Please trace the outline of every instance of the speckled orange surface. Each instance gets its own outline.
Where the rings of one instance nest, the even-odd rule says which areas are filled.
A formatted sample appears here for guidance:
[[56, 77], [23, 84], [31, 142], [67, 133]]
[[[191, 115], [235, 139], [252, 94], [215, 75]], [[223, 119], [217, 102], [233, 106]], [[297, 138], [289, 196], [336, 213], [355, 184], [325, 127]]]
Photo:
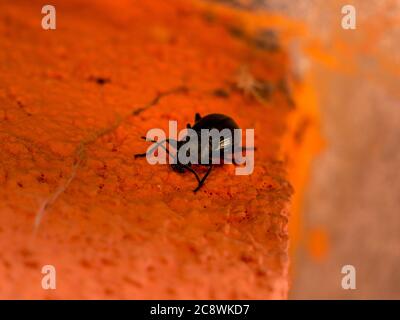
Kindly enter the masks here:
[[[288, 221], [293, 189], [287, 171], [291, 172], [292, 184], [300, 186], [306, 167], [308, 156], [303, 156], [304, 135], [310, 125], [304, 117], [300, 103], [293, 106], [286, 90], [274, 90], [265, 104], [232, 88], [237, 70], [245, 64], [256, 77], [275, 84], [288, 79], [288, 63], [284, 48], [273, 50], [258, 49], [245, 29], [246, 18], [237, 26], [238, 13], [189, 1], [55, 1], [57, 12], [57, 31], [41, 30], [41, 3], [36, 1], [1, 1], [0, 9], [0, 298], [112, 298], [152, 299], [157, 298], [225, 298], [286, 298], [288, 290]], [[195, 182], [192, 175], [178, 175], [167, 166], [151, 166], [145, 160], [133, 160], [133, 154], [145, 151], [148, 145], [139, 138], [152, 128], [168, 128], [168, 120], [177, 120], [180, 128], [193, 121], [195, 111], [204, 114], [215, 112], [229, 114], [244, 128], [255, 128], [256, 143], [255, 170], [251, 176], [234, 176], [234, 166], [222, 166], [213, 171], [205, 186], [196, 195], [192, 192]], [[53, 264], [57, 271], [57, 290], [43, 290], [41, 286], [41, 266]], [[214, 94], [218, 88], [228, 92], [227, 98]], [[160, 92], [170, 92], [152, 104]]]

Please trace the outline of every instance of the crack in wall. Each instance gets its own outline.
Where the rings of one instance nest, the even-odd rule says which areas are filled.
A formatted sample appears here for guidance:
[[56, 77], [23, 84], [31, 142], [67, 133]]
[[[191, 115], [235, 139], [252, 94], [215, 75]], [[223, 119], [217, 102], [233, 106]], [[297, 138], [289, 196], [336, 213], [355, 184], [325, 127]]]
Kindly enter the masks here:
[[116, 121], [111, 126], [101, 129], [96, 132], [94, 132], [81, 141], [75, 150], [74, 155], [75, 159], [72, 168], [71, 173], [65, 183], [59, 185], [55, 191], [48, 198], [44, 200], [35, 214], [34, 229], [34, 233], [37, 233], [46, 212], [67, 189], [76, 176], [79, 169], [87, 159], [87, 154], [86, 150], [87, 146], [95, 143], [100, 138], [113, 132], [124, 122], [131, 116], [137, 116], [143, 112], [156, 105], [165, 97], [173, 94], [186, 93], [189, 89], [184, 86], [179, 86], [166, 91], [159, 92], [151, 101], [143, 106], [136, 108], [124, 117], [117, 117]]

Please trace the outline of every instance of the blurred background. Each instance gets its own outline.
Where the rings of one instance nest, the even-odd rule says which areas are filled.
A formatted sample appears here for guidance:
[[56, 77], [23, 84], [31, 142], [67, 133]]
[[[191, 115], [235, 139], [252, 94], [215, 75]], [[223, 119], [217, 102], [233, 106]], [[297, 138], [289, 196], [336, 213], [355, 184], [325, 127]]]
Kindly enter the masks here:
[[[245, 10], [255, 10], [264, 9], [288, 16], [306, 24], [312, 41], [317, 41], [328, 55], [322, 59], [318, 57], [303, 57], [313, 74], [322, 118], [322, 133], [326, 142], [326, 147], [314, 162], [302, 214], [302, 235], [294, 266], [290, 299], [318, 298], [370, 299], [400, 299], [400, 93], [399, 89], [400, 67], [400, 0], [359, 0], [355, 1], [317, 0], [261, 0], [256, 1], [236, 1], [235, 5], [240, 6]], [[350, 3], [357, 9], [357, 30], [342, 30], [341, 25], [341, 7]], [[356, 290], [343, 290], [341, 286], [341, 267], [348, 264], [353, 265], [357, 271]]]

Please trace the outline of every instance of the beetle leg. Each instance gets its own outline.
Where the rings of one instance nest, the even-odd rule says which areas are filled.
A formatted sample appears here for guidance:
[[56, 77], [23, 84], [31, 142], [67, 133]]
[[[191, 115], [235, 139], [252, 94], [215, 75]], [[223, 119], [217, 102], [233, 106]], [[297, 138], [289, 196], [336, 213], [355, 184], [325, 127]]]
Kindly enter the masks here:
[[138, 158], [146, 157], [147, 155], [147, 153], [144, 153], [140, 154], [135, 154], [134, 157], [135, 159]]
[[240, 164], [236, 162], [235, 155], [234, 153], [233, 153], [228, 156], [230, 157], [224, 157], [224, 161], [229, 161], [225, 163], [228, 163], [229, 165], [229, 163], [233, 164], [237, 166], [241, 165]]
[[255, 151], [258, 149], [255, 147], [248, 147], [242, 146], [242, 151]]
[[242, 165], [238, 163], [238, 161], [237, 163], [235, 158], [233, 155], [232, 162], [235, 166], [239, 166]]
[[232, 161], [233, 164], [238, 166], [240, 165], [242, 165], [235, 161], [235, 156], [238, 152], [255, 151], [258, 149], [255, 147], [249, 147], [241, 146], [243, 147], [237, 146], [236, 148], [235, 146], [231, 155], [228, 155], [232, 157], [232, 160], [230, 157], [228, 158], [224, 156], [224, 160], [228, 160]]
[[[135, 159], [138, 158], [146, 157], [149, 153], [150, 154], [150, 152], [148, 153], [136, 154], [134, 156]], [[166, 151], [166, 153], [169, 155], [173, 158], [175, 159], [175, 156], [171, 154], [170, 153], [168, 149], [163, 145], [159, 145]]]
[[[232, 159], [229, 158], [229, 160], [232, 160], [232, 163], [237, 166], [239, 166], [244, 165], [239, 163], [238, 163], [235, 158], [235, 156], [238, 152], [255, 151], [258, 149], [254, 147], [242, 147], [244, 146], [236, 148], [235, 148], [232, 154]], [[226, 158], [225, 159], [226, 161]]]
[[203, 177], [196, 188], [192, 191], [197, 192], [203, 185], [205, 181], [210, 173], [212, 169], [213, 165], [211, 165], [213, 164], [209, 165], [209, 168], [207, 172]]

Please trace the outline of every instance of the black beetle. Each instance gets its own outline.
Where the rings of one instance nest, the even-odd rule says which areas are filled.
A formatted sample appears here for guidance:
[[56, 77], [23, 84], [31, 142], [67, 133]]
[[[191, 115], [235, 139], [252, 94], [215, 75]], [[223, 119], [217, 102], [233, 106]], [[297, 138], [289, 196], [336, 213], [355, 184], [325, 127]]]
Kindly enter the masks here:
[[[211, 159], [213, 151], [218, 151], [222, 161], [226, 160], [224, 157], [224, 149], [231, 150], [232, 162], [237, 165], [233, 154], [238, 151], [247, 150], [241, 147], [234, 138], [234, 130], [239, 128], [236, 122], [229, 116], [221, 114], [211, 114], [201, 117], [199, 113], [196, 113], [194, 126], [187, 124], [187, 128], [194, 130], [199, 138], [202, 129], [209, 129], [207, 130], [215, 129], [219, 131], [226, 129], [230, 131], [230, 138], [228, 139], [221, 138], [216, 150], [214, 146], [210, 145], [208, 149], [209, 153], [209, 159]], [[191, 168], [192, 163], [184, 164], [177, 160], [177, 163], [170, 165], [175, 172], [183, 173], [187, 170], [193, 173], [199, 185], [192, 191], [196, 192], [201, 188], [212, 170], [213, 164], [200, 164], [208, 167], [208, 170], [204, 176], [200, 179], [197, 173]], [[164, 147], [163, 144], [172, 142], [176, 143], [177, 151], [178, 153], [180, 148], [188, 142], [188, 137], [178, 141], [171, 139], [160, 140], [159, 142], [152, 140], [150, 142], [157, 142], [147, 153], [138, 154], [134, 155], [135, 159], [141, 157], [145, 157], [149, 154], [152, 154], [160, 145], [169, 154], [169, 150]], [[201, 145], [198, 143], [198, 151], [200, 157], [202, 154]], [[141, 138], [146, 140], [146, 136]], [[252, 150], [256, 150], [253, 147]]]

